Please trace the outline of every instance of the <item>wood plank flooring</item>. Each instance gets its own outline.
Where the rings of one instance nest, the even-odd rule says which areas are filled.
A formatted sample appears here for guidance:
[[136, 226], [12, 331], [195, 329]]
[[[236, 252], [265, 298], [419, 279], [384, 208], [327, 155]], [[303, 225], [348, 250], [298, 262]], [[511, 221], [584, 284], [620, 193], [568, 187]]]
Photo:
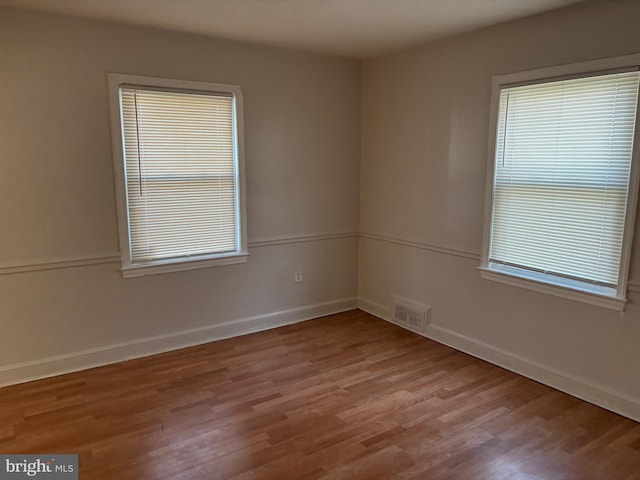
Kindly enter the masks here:
[[34, 382], [0, 389], [0, 453], [79, 453], [81, 479], [188, 479], [346, 479], [615, 480], [640, 480], [640, 424], [577, 399], [384, 322], [359, 310], [282, 328]]

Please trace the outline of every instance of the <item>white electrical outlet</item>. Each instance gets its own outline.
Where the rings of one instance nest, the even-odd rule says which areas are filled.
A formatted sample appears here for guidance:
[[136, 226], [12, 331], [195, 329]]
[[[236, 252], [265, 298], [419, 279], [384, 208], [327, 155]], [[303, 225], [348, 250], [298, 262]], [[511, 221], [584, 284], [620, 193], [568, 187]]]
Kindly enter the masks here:
[[300, 271], [296, 271], [294, 275], [294, 282], [297, 283], [301, 283], [303, 280], [303, 273], [300, 269]]

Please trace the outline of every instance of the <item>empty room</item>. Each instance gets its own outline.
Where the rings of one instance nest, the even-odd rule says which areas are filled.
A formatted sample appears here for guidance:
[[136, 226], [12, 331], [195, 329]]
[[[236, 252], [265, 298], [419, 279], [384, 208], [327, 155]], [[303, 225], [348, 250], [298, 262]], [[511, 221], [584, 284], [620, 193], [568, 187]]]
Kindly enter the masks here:
[[640, 480], [640, 110], [640, 0], [0, 0], [0, 479], [191, 480], [205, 479], [560, 480]]

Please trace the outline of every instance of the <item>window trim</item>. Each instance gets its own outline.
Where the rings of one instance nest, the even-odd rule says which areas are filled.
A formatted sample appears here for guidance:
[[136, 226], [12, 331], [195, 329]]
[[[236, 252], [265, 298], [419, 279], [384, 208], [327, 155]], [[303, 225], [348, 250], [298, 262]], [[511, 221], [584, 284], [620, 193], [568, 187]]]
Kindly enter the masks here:
[[[213, 266], [245, 263], [249, 255], [247, 246], [244, 135], [243, 98], [240, 86], [234, 85], [113, 73], [109, 73], [107, 77], [111, 126], [119, 242], [121, 261], [121, 273], [124, 278], [138, 277], [147, 275], [205, 268]], [[120, 89], [123, 85], [176, 90], [231, 94], [234, 102], [234, 123], [236, 150], [237, 202], [236, 213], [238, 220], [236, 227], [238, 238], [237, 250], [230, 253], [197, 255], [190, 258], [161, 259], [143, 264], [132, 264], [130, 247], [129, 216], [126, 187], [126, 177], [124, 158], [123, 128], [121, 118]]]
[[640, 170], [640, 107], [636, 113], [636, 122], [632, 154], [630, 177], [622, 245], [621, 260], [617, 290], [611, 293], [596, 289], [584, 290], [572, 280], [564, 281], [555, 276], [551, 278], [543, 278], [544, 274], [530, 273], [523, 269], [496, 268], [489, 260], [489, 251], [492, 229], [492, 218], [494, 186], [496, 138], [498, 123], [500, 95], [501, 88], [505, 86], [532, 84], [572, 77], [583, 77], [606, 71], [636, 69], [640, 68], [640, 54], [615, 57], [494, 76], [492, 78], [488, 148], [483, 229], [483, 245], [479, 269], [482, 278], [595, 305], [620, 311], [624, 311], [627, 300], [628, 279], [638, 197]]

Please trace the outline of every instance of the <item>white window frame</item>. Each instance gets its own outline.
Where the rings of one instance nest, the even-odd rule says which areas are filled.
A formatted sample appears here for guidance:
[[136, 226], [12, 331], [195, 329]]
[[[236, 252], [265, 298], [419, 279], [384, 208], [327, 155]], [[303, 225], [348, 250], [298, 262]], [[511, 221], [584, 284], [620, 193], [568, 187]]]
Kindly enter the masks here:
[[551, 81], [565, 77], [586, 76], [599, 72], [612, 71], [640, 67], [640, 54], [631, 55], [570, 64], [496, 76], [492, 77], [492, 86], [485, 198], [483, 242], [480, 270], [482, 278], [575, 300], [616, 310], [623, 311], [627, 302], [626, 296], [639, 183], [640, 115], [640, 107], [637, 111], [628, 196], [622, 245], [621, 261], [617, 288], [614, 294], [594, 287], [586, 289], [581, 282], [505, 266], [490, 265], [489, 257], [492, 223], [496, 143], [501, 87], [516, 84], [539, 83], [546, 80]]
[[[246, 229], [246, 208], [244, 146], [243, 98], [240, 86], [214, 83], [171, 79], [145, 76], [112, 73], [107, 75], [112, 135], [112, 141], [120, 251], [122, 260], [121, 273], [126, 278], [196, 269], [222, 265], [246, 263], [248, 256]], [[171, 90], [231, 94], [233, 99], [236, 156], [235, 160], [236, 180], [236, 215], [237, 243], [235, 252], [221, 254], [210, 254], [158, 260], [141, 264], [133, 263], [131, 257], [128, 203], [127, 199], [123, 133], [121, 114], [120, 89], [122, 85], [157, 88], [162, 88]]]

